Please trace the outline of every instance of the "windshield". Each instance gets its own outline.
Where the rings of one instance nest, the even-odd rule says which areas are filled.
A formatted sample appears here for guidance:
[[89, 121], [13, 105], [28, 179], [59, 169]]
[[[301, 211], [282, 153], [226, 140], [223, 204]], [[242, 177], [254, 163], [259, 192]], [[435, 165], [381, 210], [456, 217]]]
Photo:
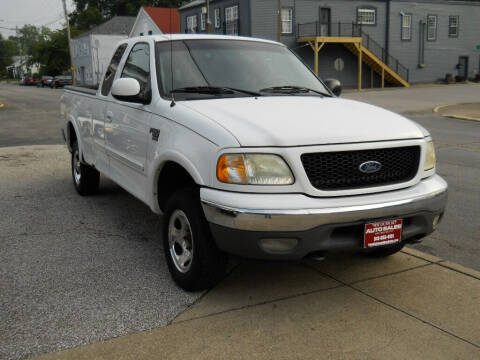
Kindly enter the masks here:
[[[157, 75], [159, 88], [163, 96], [171, 97], [171, 91], [175, 89], [175, 97], [192, 98], [192, 88], [201, 88], [193, 98], [201, 98], [221, 95], [236, 96], [255, 96], [251, 93], [260, 93], [264, 95], [271, 95], [281, 93], [292, 93], [292, 89], [300, 88], [304, 90], [295, 92], [301, 95], [317, 95], [321, 94], [330, 95], [328, 91], [310, 70], [287, 48], [281, 45], [254, 41], [240, 40], [212, 39], [157, 42], [156, 47]], [[235, 89], [241, 91], [217, 91], [211, 92], [205, 91], [205, 87]], [[173, 70], [170, 64], [173, 57]], [[183, 94], [182, 89], [190, 90]], [[173, 80], [171, 75], [173, 71]]]

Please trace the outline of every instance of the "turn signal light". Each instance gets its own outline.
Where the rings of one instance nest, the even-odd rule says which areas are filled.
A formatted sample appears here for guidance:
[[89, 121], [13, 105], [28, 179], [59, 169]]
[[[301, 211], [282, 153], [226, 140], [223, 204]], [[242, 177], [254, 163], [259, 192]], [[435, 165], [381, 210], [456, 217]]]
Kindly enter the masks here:
[[294, 178], [292, 173], [285, 161], [279, 156], [275, 154], [247, 154], [225, 154], [220, 157], [217, 164], [217, 176], [218, 180], [225, 183], [257, 185], [290, 185], [294, 183]]
[[237, 155], [233, 154], [228, 155], [224, 155], [220, 157], [218, 162], [217, 169], [217, 176], [218, 180], [222, 182], [229, 183], [246, 184], [247, 180], [245, 168], [244, 156], [241, 154]]

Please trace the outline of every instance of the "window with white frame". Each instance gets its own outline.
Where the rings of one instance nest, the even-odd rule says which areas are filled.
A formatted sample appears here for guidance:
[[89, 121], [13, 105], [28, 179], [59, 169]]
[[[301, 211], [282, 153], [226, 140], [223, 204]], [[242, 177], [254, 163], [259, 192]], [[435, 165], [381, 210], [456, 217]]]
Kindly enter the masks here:
[[430, 41], [435, 41], [437, 37], [437, 16], [435, 15], [428, 15], [427, 18], [427, 40]]
[[412, 15], [410, 14], [402, 14], [401, 27], [401, 39], [404, 40], [411, 40], [412, 32]]
[[217, 8], [214, 11], [215, 28], [217, 29], [221, 27], [220, 10], [221, 9]]
[[291, 8], [282, 8], [281, 11], [282, 30], [282, 34], [292, 34], [293, 30], [293, 9]]
[[201, 14], [201, 19], [200, 30], [205, 31], [206, 27], [206, 14], [204, 13]]
[[358, 24], [369, 25], [375, 25], [376, 23], [376, 10], [374, 9], [362, 8], [358, 8], [357, 11], [357, 22]]
[[238, 35], [239, 31], [238, 18], [238, 6], [231, 6], [233, 7], [229, 7], [225, 8], [225, 33], [229, 35]]
[[448, 33], [449, 37], [458, 37], [459, 18], [458, 16], [449, 16], [449, 24]]
[[190, 33], [196, 33], [197, 31], [197, 16], [195, 15], [191, 16], [187, 16], [187, 32]]

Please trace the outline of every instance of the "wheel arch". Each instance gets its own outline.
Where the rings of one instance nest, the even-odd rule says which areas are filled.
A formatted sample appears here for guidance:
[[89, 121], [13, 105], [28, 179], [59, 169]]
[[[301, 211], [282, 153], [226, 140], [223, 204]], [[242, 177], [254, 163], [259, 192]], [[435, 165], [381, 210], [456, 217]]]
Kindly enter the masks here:
[[72, 118], [68, 119], [67, 118], [66, 127], [66, 143], [69, 151], [72, 152], [73, 141], [75, 141], [76, 140], [78, 145], [80, 154], [82, 154], [82, 143], [81, 139], [79, 135], [79, 132]]
[[153, 178], [152, 191], [154, 200], [152, 203], [153, 207], [152, 210], [157, 213], [162, 213], [169, 196], [179, 189], [191, 187], [199, 187], [204, 185], [204, 181], [198, 170], [195, 167], [187, 158], [177, 153], [171, 153], [165, 155], [155, 168]]

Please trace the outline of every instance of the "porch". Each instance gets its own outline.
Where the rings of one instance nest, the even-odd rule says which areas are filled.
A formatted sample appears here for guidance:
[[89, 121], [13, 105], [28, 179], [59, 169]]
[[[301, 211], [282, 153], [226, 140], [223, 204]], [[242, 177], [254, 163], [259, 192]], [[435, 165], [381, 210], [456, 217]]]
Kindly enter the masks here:
[[410, 87], [409, 80], [409, 69], [402, 65], [397, 59], [386, 53], [385, 49], [362, 30], [362, 25], [353, 23], [322, 23], [317, 21], [297, 25], [297, 43], [307, 43], [314, 52], [314, 71], [318, 76], [319, 70], [319, 52], [328, 43], [343, 45], [358, 58], [358, 89], [362, 89], [362, 67], [363, 63], [367, 64], [370, 68], [372, 78], [374, 71], [381, 76], [381, 87], [384, 88], [386, 81], [395, 86], [401, 86]]

